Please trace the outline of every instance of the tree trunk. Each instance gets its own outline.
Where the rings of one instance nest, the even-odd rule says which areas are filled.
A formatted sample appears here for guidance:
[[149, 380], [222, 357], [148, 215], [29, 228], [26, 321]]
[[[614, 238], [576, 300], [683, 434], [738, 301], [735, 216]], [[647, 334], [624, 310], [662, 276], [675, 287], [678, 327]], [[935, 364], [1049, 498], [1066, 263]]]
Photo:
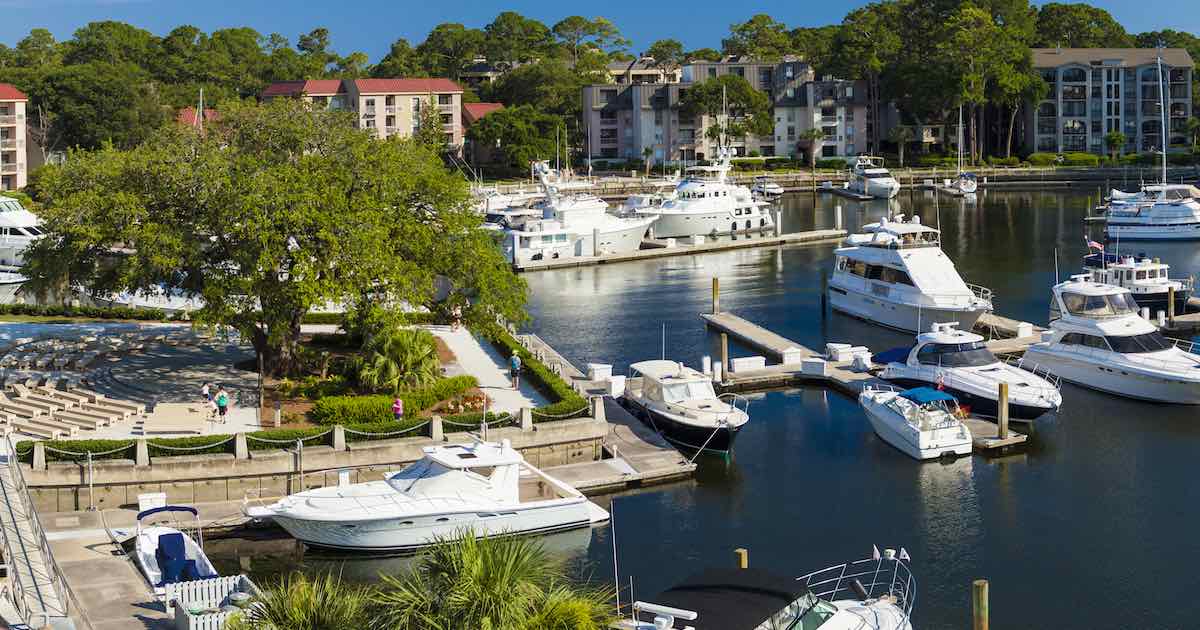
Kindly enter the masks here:
[[1015, 123], [1019, 110], [1019, 103], [1012, 105], [1008, 129], [1006, 147], [1006, 158], [1011, 157], [1013, 133], [1014, 134]]
[[904, 167], [905, 141], [901, 138], [898, 142], [899, 156], [900, 167], [902, 168]]
[[255, 351], [263, 357], [263, 363], [268, 373], [278, 377], [295, 375], [300, 367], [298, 348], [300, 337], [303, 312], [296, 312], [285, 322], [280, 322], [265, 329], [260, 326], [255, 328], [252, 340]]

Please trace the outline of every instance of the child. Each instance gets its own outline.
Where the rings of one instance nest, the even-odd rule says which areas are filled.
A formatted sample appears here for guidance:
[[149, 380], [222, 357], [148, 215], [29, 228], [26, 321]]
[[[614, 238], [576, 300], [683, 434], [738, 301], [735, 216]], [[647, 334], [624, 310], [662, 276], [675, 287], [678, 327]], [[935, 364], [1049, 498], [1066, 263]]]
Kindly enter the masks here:
[[392, 410], [394, 417], [397, 422], [402, 421], [404, 416], [404, 405], [403, 401], [400, 397], [396, 397], [392, 406]]
[[210, 385], [207, 381], [202, 384], [201, 393], [207, 403], [212, 401], [212, 395], [210, 389]]
[[227, 394], [223, 387], [219, 387], [217, 393], [215, 401], [220, 423], [224, 424], [227, 412], [229, 399]]

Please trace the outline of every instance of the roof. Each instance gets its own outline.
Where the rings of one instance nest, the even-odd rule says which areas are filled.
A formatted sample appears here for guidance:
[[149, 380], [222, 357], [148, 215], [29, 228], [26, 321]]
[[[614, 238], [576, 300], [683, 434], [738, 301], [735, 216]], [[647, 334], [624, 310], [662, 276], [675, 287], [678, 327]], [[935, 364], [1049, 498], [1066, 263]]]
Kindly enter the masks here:
[[520, 453], [511, 447], [507, 439], [500, 443], [477, 442], [469, 444], [453, 444], [435, 447], [425, 447], [424, 456], [448, 468], [458, 469], [517, 464], [524, 461]]
[[950, 325], [935, 323], [931, 331], [918, 334], [918, 343], [926, 342], [943, 344], [974, 343], [984, 341], [983, 337], [972, 332], [960, 330]]
[[12, 101], [19, 100], [28, 100], [27, 96], [13, 85], [6, 83], [0, 83], [0, 100]]
[[1128, 289], [1117, 286], [1094, 282], [1087, 280], [1077, 280], [1073, 278], [1057, 285], [1053, 288], [1063, 293], [1071, 293], [1075, 294], [1096, 296], [1103, 295], [1113, 295], [1127, 293], [1131, 293]]
[[900, 394], [900, 396], [916, 403], [922, 405], [938, 401], [957, 401], [954, 397], [946, 392], [927, 387], [922, 387], [908, 390]]
[[353, 81], [356, 88], [362, 94], [417, 93], [460, 93], [464, 90], [451, 80], [443, 78], [390, 78], [386, 79], [357, 79]]
[[697, 612], [696, 621], [687, 623], [700, 630], [753, 630], [809, 592], [802, 583], [792, 578], [782, 577], [767, 571], [747, 568], [743, 569], [708, 569], [665, 591], [649, 601], [662, 605]]
[[463, 121], [464, 125], [469, 125], [477, 121], [487, 115], [503, 108], [503, 104], [499, 103], [484, 103], [465, 103], [462, 105], [463, 113]]
[[631, 364], [630, 368], [647, 377], [657, 380], [663, 380], [676, 377], [685, 377], [689, 380], [693, 380], [697, 377], [706, 378], [703, 374], [678, 362], [667, 360], [649, 360]]
[[[1158, 48], [1033, 48], [1033, 67], [1054, 67], [1067, 64], [1075, 64], [1090, 65], [1094, 62], [1099, 63], [1106, 61], [1119, 61], [1126, 66], [1139, 66], [1155, 63], [1159, 52]], [[1172, 66], [1193, 66], [1194, 62], [1186, 49], [1180, 48], [1167, 48], [1162, 50], [1164, 64]]]
[[262, 97], [268, 97], [281, 96], [296, 97], [302, 94], [312, 96], [324, 96], [337, 94], [345, 91], [342, 80], [336, 79], [320, 79], [315, 80], [283, 81], [272, 83], [263, 90]]
[[[195, 126], [197, 121], [196, 109], [193, 107], [185, 107], [178, 111], [176, 119], [180, 124], [191, 126]], [[204, 108], [203, 121], [208, 122], [214, 121], [219, 118], [219, 114], [215, 109], [209, 108]]]

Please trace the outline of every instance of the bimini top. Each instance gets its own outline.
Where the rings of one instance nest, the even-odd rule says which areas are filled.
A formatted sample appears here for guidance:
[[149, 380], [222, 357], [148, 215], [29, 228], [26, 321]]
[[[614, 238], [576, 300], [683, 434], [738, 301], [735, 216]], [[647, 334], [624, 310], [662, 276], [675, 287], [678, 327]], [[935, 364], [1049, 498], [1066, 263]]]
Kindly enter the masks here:
[[658, 381], [687, 380], [694, 380], [698, 378], [707, 378], [705, 375], [696, 370], [674, 361], [664, 360], [649, 360], [631, 364], [630, 368], [647, 377]]
[[908, 390], [900, 394], [900, 396], [920, 405], [923, 405], [939, 401], [948, 401], [957, 402], [955, 398], [946, 392], [927, 387], [921, 387]]
[[519, 464], [524, 461], [519, 452], [512, 448], [509, 440], [504, 440], [500, 443], [477, 442], [472, 444], [456, 444], [434, 447], [425, 447], [424, 452], [425, 457], [447, 468], [456, 469], [467, 469], [479, 467], [489, 467]]
[[665, 591], [650, 601], [657, 604], [693, 611], [698, 614], [694, 627], [702, 630], [753, 630], [761, 626], [775, 615], [809, 593], [809, 589], [797, 580], [780, 576], [763, 570], [748, 569], [708, 569]]

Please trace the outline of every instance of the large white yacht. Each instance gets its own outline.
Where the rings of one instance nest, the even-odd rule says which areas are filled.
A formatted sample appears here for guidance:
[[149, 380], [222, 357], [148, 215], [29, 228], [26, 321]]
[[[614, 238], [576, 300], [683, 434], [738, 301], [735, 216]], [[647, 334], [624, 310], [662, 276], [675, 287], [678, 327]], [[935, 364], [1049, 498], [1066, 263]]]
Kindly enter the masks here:
[[880, 377], [906, 387], [934, 386], [951, 394], [974, 415], [996, 418], [999, 383], [1009, 383], [1009, 417], [1016, 421], [1036, 419], [1047, 413], [1058, 409], [1062, 400], [1056, 378], [1047, 373], [1038, 374], [1000, 361], [987, 347], [980, 335], [958, 329], [954, 323], [934, 324], [930, 332], [919, 333], [914, 346], [884, 352], [873, 357], [874, 362], [886, 365]]
[[955, 322], [964, 330], [970, 330], [982, 314], [992, 310], [992, 295], [990, 290], [963, 282], [950, 258], [940, 249], [938, 229], [921, 225], [919, 215], [906, 221], [904, 215], [898, 215], [893, 221], [883, 217], [880, 222], [863, 226], [864, 233], [848, 236], [845, 246], [836, 249], [835, 268], [829, 282], [828, 292], [830, 305], [835, 310], [885, 326], [912, 332], [928, 330], [933, 323]]
[[506, 439], [499, 443], [482, 442], [425, 447], [422, 459], [382, 480], [307, 490], [287, 497], [269, 506], [244, 506], [244, 513], [253, 518], [272, 519], [297, 539], [311, 546], [346, 550], [395, 552], [415, 549], [433, 543], [438, 538], [459, 536], [468, 531], [477, 536], [539, 533], [581, 527], [609, 520], [608, 513], [589, 501], [578, 490], [528, 464]]
[[42, 236], [41, 219], [23, 207], [18, 200], [4, 195], [0, 195], [0, 269], [14, 271], [24, 264], [23, 252], [33, 241]]
[[638, 215], [631, 217], [619, 217], [609, 213], [607, 204], [596, 195], [585, 193], [563, 196], [547, 177], [547, 171], [544, 167], [540, 172], [546, 198], [535, 207], [542, 210], [542, 219], [526, 219], [520, 226], [509, 230], [504, 249], [510, 261], [516, 263], [582, 256], [628, 253], [638, 250], [651, 225], [656, 221], [656, 215]]
[[1166, 310], [1173, 290], [1176, 313], [1184, 313], [1187, 302], [1193, 291], [1194, 285], [1192, 278], [1169, 278], [1170, 266], [1157, 259], [1150, 259], [1146, 254], [1128, 255], [1101, 252], [1084, 256], [1084, 272], [1089, 273], [1093, 282], [1118, 286], [1128, 289], [1139, 307], [1149, 308], [1152, 314]]
[[726, 182], [731, 166], [728, 150], [723, 150], [717, 165], [692, 167], [688, 169], [688, 177], [677, 187], [675, 197], [657, 206], [638, 210], [637, 215], [658, 218], [653, 229], [655, 237], [660, 238], [739, 233], [773, 229], [774, 221], [767, 202], [756, 200], [747, 187]]
[[631, 374], [620, 401], [646, 423], [670, 441], [686, 448], [724, 453], [729, 452], [738, 433], [749, 420], [747, 412], [748, 401], [736, 394], [716, 395], [709, 377], [698, 371], [673, 361], [663, 360], [648, 360], [630, 365]]
[[848, 162], [852, 160], [847, 189], [859, 194], [888, 199], [896, 197], [899, 193], [901, 188], [900, 184], [883, 165], [883, 158], [862, 155], [854, 158], [848, 158]]
[[960, 417], [961, 412], [955, 397], [943, 391], [925, 387], [901, 391], [888, 386], [867, 385], [859, 396], [859, 401], [875, 432], [879, 437], [902, 452], [918, 460], [936, 459], [945, 456], [969, 455], [973, 448], [972, 435]]
[[1190, 343], [1169, 340], [1152, 324], [1137, 314], [1137, 306], [1128, 289], [1092, 282], [1087, 275], [1081, 274], [1054, 286], [1051, 299], [1049, 340], [1032, 345], [1024, 356], [1024, 363], [1045, 369], [1063, 379], [1080, 385], [1131, 398], [1167, 403], [1200, 404], [1200, 358]]

